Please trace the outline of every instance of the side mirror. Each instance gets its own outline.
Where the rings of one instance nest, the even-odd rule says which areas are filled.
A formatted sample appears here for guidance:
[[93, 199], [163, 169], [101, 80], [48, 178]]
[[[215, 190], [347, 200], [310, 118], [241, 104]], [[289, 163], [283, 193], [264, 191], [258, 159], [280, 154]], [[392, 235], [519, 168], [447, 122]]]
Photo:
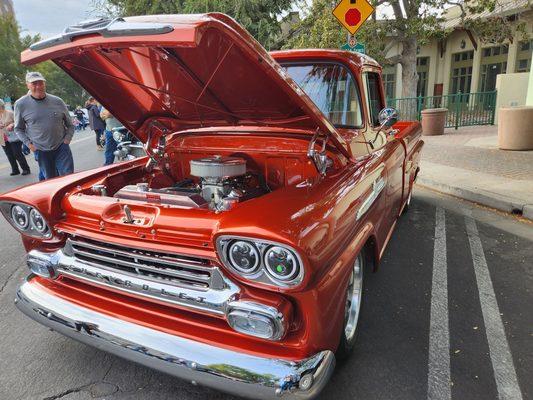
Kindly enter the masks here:
[[388, 127], [387, 128], [392, 126], [398, 121], [399, 117], [398, 112], [397, 110], [393, 108], [388, 107], [381, 110], [378, 115], [378, 119], [381, 126], [381, 128], [386, 127]]

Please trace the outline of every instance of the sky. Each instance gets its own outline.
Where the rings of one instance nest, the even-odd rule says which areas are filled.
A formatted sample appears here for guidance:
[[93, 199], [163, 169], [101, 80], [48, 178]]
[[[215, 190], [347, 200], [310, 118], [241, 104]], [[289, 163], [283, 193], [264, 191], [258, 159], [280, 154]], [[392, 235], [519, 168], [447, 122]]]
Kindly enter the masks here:
[[13, 0], [15, 15], [19, 24], [23, 30], [23, 34], [27, 33], [33, 35], [40, 33], [43, 38], [52, 36], [61, 32], [68, 26], [92, 17], [91, 12], [93, 11], [92, 0]]

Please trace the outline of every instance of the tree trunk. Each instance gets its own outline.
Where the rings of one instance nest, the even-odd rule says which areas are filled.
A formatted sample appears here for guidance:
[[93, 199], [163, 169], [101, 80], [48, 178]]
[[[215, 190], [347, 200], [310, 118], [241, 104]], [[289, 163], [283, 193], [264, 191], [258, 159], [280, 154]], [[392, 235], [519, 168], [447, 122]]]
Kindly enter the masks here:
[[403, 49], [401, 61], [402, 69], [402, 97], [416, 97], [417, 93], [416, 93], [418, 77], [416, 69], [416, 61], [417, 57], [416, 53], [417, 43], [417, 39], [413, 37], [403, 41]]

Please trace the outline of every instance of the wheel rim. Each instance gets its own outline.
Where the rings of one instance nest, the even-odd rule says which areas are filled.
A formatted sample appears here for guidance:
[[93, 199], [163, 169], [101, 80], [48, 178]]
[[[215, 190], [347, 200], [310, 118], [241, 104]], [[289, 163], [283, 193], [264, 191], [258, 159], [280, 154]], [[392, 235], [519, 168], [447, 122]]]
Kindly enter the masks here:
[[362, 295], [363, 275], [363, 260], [362, 255], [358, 255], [351, 273], [346, 295], [345, 316], [345, 324], [344, 333], [347, 341], [351, 341], [355, 334], [358, 321]]

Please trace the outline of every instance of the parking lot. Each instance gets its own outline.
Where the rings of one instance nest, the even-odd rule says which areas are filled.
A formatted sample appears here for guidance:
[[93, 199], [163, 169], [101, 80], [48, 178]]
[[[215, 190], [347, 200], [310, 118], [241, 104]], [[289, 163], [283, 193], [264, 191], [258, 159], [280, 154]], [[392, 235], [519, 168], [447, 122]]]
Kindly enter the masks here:
[[[357, 346], [350, 360], [337, 367], [332, 379], [322, 394], [322, 399], [533, 399], [533, 292], [533, 224], [417, 187], [410, 211], [401, 217], [378, 272], [366, 277], [364, 305]], [[180, 381], [67, 339], [35, 323], [16, 310], [13, 301], [17, 287], [27, 274], [24, 251], [18, 235], [2, 217], [0, 255], [0, 399], [230, 399], [227, 395]], [[95, 150], [91, 132], [77, 134], [72, 145], [78, 170], [100, 165], [104, 156]], [[8, 178], [0, 165], [0, 192], [37, 179], [35, 173], [29, 177]]]

